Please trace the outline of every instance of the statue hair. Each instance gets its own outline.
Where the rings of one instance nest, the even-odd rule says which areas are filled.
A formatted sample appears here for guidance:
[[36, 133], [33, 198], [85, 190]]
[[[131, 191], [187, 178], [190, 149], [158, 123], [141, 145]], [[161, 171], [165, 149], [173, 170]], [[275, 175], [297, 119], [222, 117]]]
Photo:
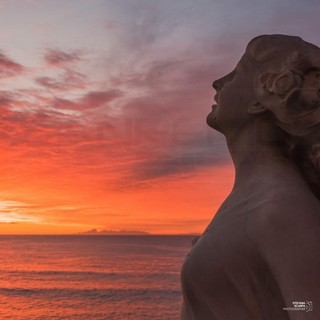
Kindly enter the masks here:
[[280, 35], [264, 35], [255, 38], [249, 42], [246, 51], [249, 55], [249, 59], [253, 59], [258, 67], [258, 72], [265, 90], [272, 95], [276, 95], [282, 102], [279, 105], [282, 110], [269, 110], [274, 118], [278, 126], [287, 133], [286, 149], [285, 152], [294, 162], [298, 167], [303, 175], [315, 196], [320, 200], [320, 48], [310, 43], [306, 42], [299, 37]]

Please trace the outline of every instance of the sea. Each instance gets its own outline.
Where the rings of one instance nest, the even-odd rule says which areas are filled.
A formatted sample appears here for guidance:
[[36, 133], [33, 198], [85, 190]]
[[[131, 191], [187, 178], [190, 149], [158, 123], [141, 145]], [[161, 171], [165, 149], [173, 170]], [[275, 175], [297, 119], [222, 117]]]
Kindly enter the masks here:
[[178, 320], [181, 300], [180, 271], [184, 259], [191, 247], [192, 236], [80, 236], [0, 236], [0, 320], [8, 319], [13, 320], [58, 320], [62, 319], [79, 320], [144, 320]]

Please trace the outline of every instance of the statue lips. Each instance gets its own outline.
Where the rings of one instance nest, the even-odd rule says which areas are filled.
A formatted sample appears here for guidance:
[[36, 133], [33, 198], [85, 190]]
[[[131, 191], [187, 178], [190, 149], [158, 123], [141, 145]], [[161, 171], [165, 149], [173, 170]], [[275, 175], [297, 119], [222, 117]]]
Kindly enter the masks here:
[[213, 112], [216, 108], [217, 109], [219, 101], [218, 103], [218, 92], [214, 97], [214, 101], [218, 104], [213, 104], [212, 107]]

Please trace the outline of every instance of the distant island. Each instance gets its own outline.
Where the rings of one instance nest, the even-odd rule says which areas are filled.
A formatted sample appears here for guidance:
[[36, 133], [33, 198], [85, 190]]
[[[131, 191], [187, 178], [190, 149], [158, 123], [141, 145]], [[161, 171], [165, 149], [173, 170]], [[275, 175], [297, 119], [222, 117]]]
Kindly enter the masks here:
[[150, 233], [142, 231], [121, 230], [115, 231], [117, 230], [103, 230], [93, 229], [88, 231], [77, 233], [77, 235], [150, 235]]

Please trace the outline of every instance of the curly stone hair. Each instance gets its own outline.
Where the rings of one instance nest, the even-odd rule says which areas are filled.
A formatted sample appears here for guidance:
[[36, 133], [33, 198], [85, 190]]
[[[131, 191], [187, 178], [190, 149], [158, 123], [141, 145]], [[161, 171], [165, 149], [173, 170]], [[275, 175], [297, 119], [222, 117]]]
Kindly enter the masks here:
[[247, 47], [246, 52], [257, 67], [258, 71], [258, 84], [273, 102], [268, 105], [264, 103], [263, 98], [260, 102], [266, 109], [270, 111], [279, 127], [288, 134], [287, 143], [286, 142], [287, 149], [285, 153], [289, 155], [300, 169], [304, 177], [307, 181], [313, 193], [320, 199], [320, 48], [297, 37], [281, 35], [263, 35], [251, 40]]

